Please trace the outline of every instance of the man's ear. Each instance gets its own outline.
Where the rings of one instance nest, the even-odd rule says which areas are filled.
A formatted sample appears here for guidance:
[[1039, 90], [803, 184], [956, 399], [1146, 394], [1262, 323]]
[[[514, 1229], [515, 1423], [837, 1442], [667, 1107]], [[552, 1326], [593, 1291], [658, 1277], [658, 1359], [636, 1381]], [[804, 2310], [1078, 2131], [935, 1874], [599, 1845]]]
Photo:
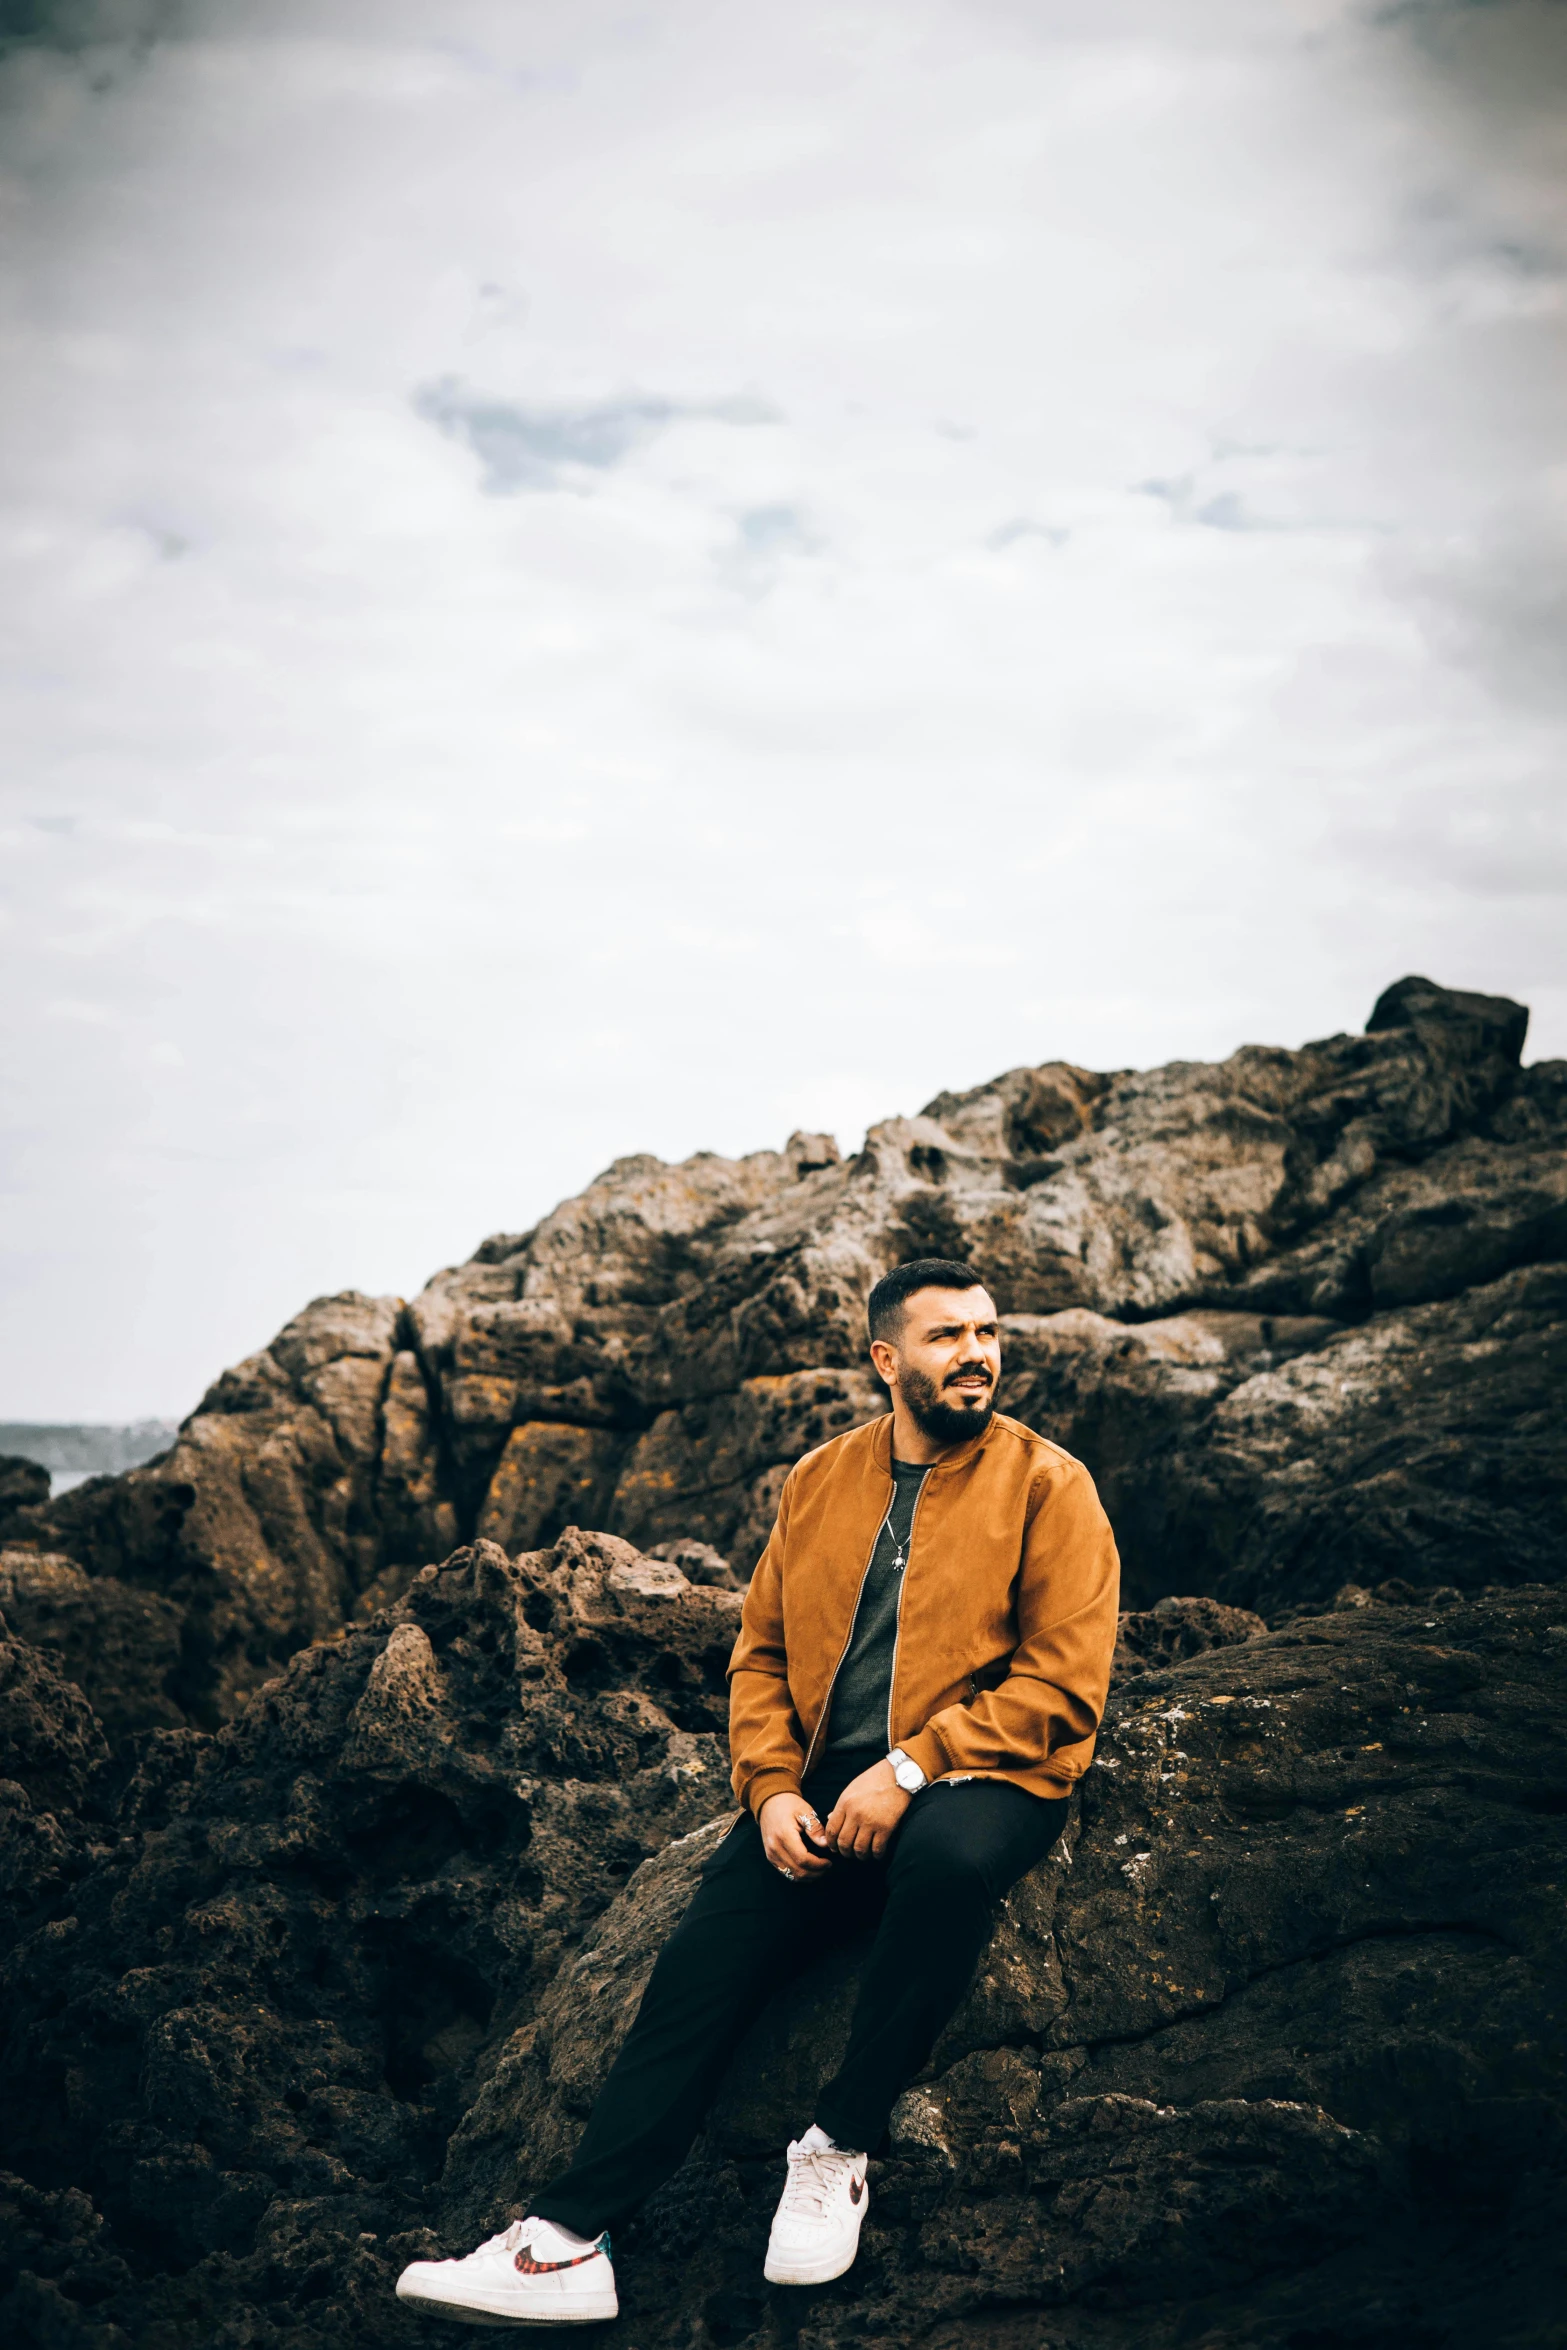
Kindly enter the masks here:
[[889, 1388], [895, 1388], [897, 1384], [896, 1374], [897, 1356], [896, 1349], [886, 1340], [871, 1341], [870, 1351], [871, 1361], [878, 1375]]

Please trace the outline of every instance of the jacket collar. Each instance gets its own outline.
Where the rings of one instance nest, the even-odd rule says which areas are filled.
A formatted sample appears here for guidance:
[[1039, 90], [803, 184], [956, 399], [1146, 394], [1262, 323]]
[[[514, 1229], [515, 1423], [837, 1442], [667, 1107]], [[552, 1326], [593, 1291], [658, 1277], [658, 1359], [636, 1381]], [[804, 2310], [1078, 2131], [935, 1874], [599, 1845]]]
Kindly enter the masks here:
[[[931, 1466], [933, 1473], [945, 1474], [966, 1466], [984, 1448], [996, 1426], [996, 1415], [993, 1414], [984, 1432], [947, 1450]], [[889, 1411], [871, 1424], [872, 1451], [875, 1464], [885, 1475], [891, 1476], [893, 1414]]]

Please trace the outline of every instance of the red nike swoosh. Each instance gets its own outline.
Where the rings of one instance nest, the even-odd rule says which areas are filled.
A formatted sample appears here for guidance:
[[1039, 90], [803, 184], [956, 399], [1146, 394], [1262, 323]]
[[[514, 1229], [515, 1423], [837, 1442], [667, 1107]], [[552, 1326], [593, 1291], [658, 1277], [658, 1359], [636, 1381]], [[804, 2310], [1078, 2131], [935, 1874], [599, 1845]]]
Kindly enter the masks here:
[[598, 2247], [596, 2246], [575, 2258], [546, 2263], [537, 2262], [531, 2255], [520, 2251], [514, 2257], [514, 2266], [521, 2275], [537, 2275], [559, 2271], [583, 2264], [598, 2256]]

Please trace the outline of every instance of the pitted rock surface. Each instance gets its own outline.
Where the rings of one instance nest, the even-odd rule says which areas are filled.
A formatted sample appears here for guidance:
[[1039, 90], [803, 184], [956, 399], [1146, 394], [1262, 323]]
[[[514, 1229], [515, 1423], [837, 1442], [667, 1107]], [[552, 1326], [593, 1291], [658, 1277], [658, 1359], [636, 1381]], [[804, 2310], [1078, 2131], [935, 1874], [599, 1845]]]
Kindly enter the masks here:
[[51, 1915], [95, 1856], [94, 1836], [79, 1814], [84, 1798], [108, 1760], [108, 1748], [101, 1726], [77, 1687], [60, 1676], [49, 1659], [13, 1635], [12, 1627], [0, 1616], [0, 1949]]
[[567, 1524], [601, 1523], [646, 1551], [695, 1539], [747, 1578], [765, 1541], [784, 1474], [800, 1453], [885, 1408], [864, 1361], [863, 1301], [880, 1273], [920, 1252], [968, 1257], [1005, 1315], [1006, 1406], [1088, 1462], [1117, 1526], [1134, 1607], [1181, 1590], [1277, 1617], [1393, 1576], [1468, 1589], [1561, 1576], [1567, 1443], [1557, 1403], [1567, 1342], [1567, 1063], [1520, 1065], [1527, 1015], [1519, 1005], [1408, 979], [1385, 991], [1362, 1035], [1108, 1075], [1057, 1062], [1021, 1069], [874, 1126], [852, 1158], [818, 1134], [739, 1159], [625, 1157], [527, 1233], [497, 1235], [413, 1298], [325, 1297], [212, 1387], [163, 1459], [48, 1503], [19, 1485], [5, 1535], [174, 1606], [180, 1655], [161, 1692], [186, 1721], [216, 1727], [297, 1648], [398, 1597], [418, 1568], [475, 1535], [514, 1553], [550, 1543]]
[[[525, 2021], [566, 1953], [644, 1859], [726, 1802], [724, 1673], [741, 1603], [611, 1539], [569, 1532], [553, 1550], [517, 1559], [480, 1544], [421, 1574], [399, 1606], [297, 1656], [215, 1738], [183, 1729], [148, 1733], [116, 1764], [78, 1691], [23, 1644], [0, 1645], [0, 1779], [0, 1832], [13, 1929], [4, 1978], [6, 2163], [19, 2174], [7, 2223], [25, 2239], [0, 2295], [0, 2334], [71, 2344], [364, 2341], [409, 2338], [386, 2291], [391, 2242], [426, 2219], [446, 2135], [470, 2100], [492, 2047]], [[357, 2311], [346, 2337], [334, 2313], [343, 2294]]]
[[[1563, 1886], [1567, 1883], [1567, 1624], [1559, 1591], [1527, 1589], [1408, 1603], [1376, 1596], [1263, 1632], [1190, 1601], [1129, 1620], [1100, 1753], [1059, 1846], [1008, 1899], [968, 2000], [896, 2111], [856, 2269], [820, 2292], [770, 2291], [759, 2270], [782, 2154], [842, 2046], [860, 1952], [835, 1952], [773, 2004], [739, 2054], [691, 2161], [617, 2245], [626, 2343], [636, 2350], [996, 2350], [1454, 2349], [1480, 2336], [1517, 2350], [1559, 2338], [1565, 2230]], [[405, 2313], [391, 2293], [404, 2260], [469, 2247], [565, 2155], [631, 2017], [656, 1949], [730, 1816], [718, 1728], [738, 1599], [610, 1538], [576, 1533], [516, 1561], [482, 1544], [421, 1575], [399, 1605], [301, 1654], [219, 1734], [155, 1730], [113, 1760], [78, 1691], [21, 1643], [0, 1649], [0, 1726], [23, 1862], [3, 1978], [8, 2179], [0, 2179], [0, 2324], [9, 2339], [72, 2350], [319, 2350], [464, 2340]]]
[[1264, 1619], [1253, 1611], [1231, 1607], [1206, 1597], [1181, 1598], [1172, 1596], [1159, 1600], [1151, 1609], [1122, 1612], [1113, 1659], [1113, 1677], [1120, 1680], [1221, 1647], [1234, 1646], [1268, 1630]]
[[157, 1592], [134, 1588], [108, 1576], [89, 1576], [71, 1559], [27, 1549], [0, 1549], [0, 1608], [15, 1635], [43, 1653], [63, 1676], [79, 1685], [113, 1743], [139, 1729], [181, 1725], [185, 1715], [169, 1691], [179, 1678], [181, 1622], [178, 1610]]
[[[1567, 1666], [1560, 1598], [1524, 1591], [1441, 1607], [1348, 1609], [1202, 1653], [1124, 1684], [1067, 1837], [1010, 1899], [970, 1997], [895, 2115], [889, 2156], [874, 2166], [863, 2253], [851, 2277], [814, 2295], [768, 2294], [759, 2271], [784, 2138], [798, 2131], [841, 2053], [854, 1986], [853, 1952], [824, 1960], [761, 2020], [732, 2067], [705, 2138], [687, 2167], [624, 2237], [627, 2335], [641, 2344], [1041, 2344], [1457, 2344], [1477, 2332], [1517, 2345], [1557, 2340], [1567, 2268], [1558, 2231], [1567, 2211], [1567, 1969], [1558, 1932], [1567, 1866], [1567, 1757], [1554, 1728]], [[444, 2187], [453, 2242], [513, 2207], [564, 2158], [630, 2020], [653, 1956], [721, 1828], [715, 1826], [644, 1865], [503, 2054], [451, 2147]]]

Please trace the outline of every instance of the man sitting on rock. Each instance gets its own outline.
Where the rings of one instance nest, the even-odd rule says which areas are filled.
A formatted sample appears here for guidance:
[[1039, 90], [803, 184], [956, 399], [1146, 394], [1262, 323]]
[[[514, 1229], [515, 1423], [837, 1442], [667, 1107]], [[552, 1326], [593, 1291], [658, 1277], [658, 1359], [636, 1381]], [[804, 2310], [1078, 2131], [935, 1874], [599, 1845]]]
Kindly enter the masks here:
[[682, 2163], [740, 2037], [774, 1990], [832, 1943], [874, 1924], [846, 2053], [788, 2159], [764, 2267], [774, 2284], [821, 2285], [851, 2267], [868, 2203], [867, 2167], [900, 2092], [926, 2061], [986, 1946], [995, 1902], [1050, 1849], [1064, 1823], [1070, 1789], [1091, 1761], [1116, 1636], [1119, 1560], [1089, 1473], [1054, 1444], [994, 1410], [1001, 1358], [996, 1308], [970, 1268], [926, 1258], [890, 1272], [869, 1296], [870, 1357], [892, 1396], [892, 1412], [807, 1454], [786, 1479], [772, 1536], [751, 1583], [730, 1668], [730, 1744], [740, 1816], [705, 1864], [697, 1891], [655, 1965], [637, 2017], [596, 2102], [571, 2167], [534, 2199], [531, 2213], [464, 2259], [413, 2264], [398, 2281], [399, 2296], [434, 2313], [498, 2323], [594, 2322], [618, 2313], [608, 2234]]

